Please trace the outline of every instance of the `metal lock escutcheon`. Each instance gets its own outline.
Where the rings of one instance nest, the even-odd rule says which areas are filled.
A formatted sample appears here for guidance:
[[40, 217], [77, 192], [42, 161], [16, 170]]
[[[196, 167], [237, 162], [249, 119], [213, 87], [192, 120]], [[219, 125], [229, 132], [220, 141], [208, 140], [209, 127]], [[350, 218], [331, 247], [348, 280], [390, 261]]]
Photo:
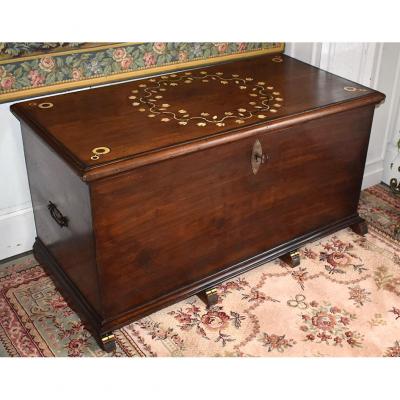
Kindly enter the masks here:
[[261, 142], [257, 139], [254, 143], [253, 146], [251, 158], [251, 163], [252, 169], [254, 176], [258, 171], [261, 165], [265, 163], [269, 158], [268, 154], [263, 153]]

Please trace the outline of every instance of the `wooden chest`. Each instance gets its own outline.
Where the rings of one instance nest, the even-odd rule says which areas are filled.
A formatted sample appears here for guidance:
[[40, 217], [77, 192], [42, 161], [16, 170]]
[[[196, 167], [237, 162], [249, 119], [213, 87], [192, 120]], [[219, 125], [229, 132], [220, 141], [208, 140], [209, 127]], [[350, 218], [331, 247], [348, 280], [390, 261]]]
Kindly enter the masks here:
[[284, 257], [295, 266], [299, 260], [296, 250], [305, 243], [348, 226], [360, 233], [366, 232], [366, 225], [357, 213], [357, 209], [374, 108], [385, 95], [282, 55], [268, 55], [162, 75], [125, 83], [15, 104], [11, 111], [21, 120], [26, 160], [38, 237], [34, 247], [35, 255], [48, 269], [64, 293], [73, 303], [105, 349], [113, 349], [113, 330], [188, 296], [206, 292], [211, 304], [215, 299], [214, 286], [276, 257]]

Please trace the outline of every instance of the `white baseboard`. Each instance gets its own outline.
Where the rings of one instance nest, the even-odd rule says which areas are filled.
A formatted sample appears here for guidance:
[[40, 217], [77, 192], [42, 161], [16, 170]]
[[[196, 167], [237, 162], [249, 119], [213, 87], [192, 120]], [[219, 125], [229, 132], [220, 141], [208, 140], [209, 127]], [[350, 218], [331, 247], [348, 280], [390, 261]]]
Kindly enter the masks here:
[[364, 171], [364, 175], [362, 185], [362, 189], [365, 189], [369, 187], [377, 184], [381, 182], [382, 181], [383, 173], [383, 159], [379, 159], [372, 162], [367, 163]]
[[11, 212], [6, 214], [0, 215], [0, 261], [9, 257], [14, 256], [32, 249], [33, 244], [36, 234], [34, 222], [33, 211], [31, 207], [30, 207]]

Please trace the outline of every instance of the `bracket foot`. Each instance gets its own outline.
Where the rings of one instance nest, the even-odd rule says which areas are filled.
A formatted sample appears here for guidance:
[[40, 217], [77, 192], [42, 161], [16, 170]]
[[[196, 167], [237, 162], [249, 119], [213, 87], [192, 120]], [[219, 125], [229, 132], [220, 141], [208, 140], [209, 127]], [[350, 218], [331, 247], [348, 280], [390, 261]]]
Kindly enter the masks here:
[[218, 301], [218, 296], [216, 287], [205, 291], [200, 294], [199, 295], [200, 299], [204, 301], [206, 304], [208, 308], [209, 308], [215, 305]]
[[351, 229], [357, 234], [363, 236], [368, 233], [368, 226], [366, 221], [364, 220], [361, 221], [350, 226]]
[[296, 267], [300, 265], [300, 255], [299, 250], [294, 250], [287, 253], [280, 257], [281, 260], [286, 263], [292, 268]]
[[100, 339], [101, 339], [101, 346], [103, 350], [107, 352], [111, 352], [116, 350], [116, 342], [115, 337], [113, 333], [107, 333], [103, 335], [102, 335]]

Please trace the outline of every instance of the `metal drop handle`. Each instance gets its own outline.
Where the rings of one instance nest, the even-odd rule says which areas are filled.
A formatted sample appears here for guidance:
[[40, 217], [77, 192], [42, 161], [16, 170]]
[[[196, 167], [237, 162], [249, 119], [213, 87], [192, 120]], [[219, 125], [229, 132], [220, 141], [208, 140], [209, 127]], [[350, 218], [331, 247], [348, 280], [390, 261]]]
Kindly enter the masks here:
[[56, 205], [50, 201], [47, 207], [49, 210], [51, 216], [57, 223], [61, 228], [64, 227], [68, 227], [68, 218], [63, 215], [58, 209]]

